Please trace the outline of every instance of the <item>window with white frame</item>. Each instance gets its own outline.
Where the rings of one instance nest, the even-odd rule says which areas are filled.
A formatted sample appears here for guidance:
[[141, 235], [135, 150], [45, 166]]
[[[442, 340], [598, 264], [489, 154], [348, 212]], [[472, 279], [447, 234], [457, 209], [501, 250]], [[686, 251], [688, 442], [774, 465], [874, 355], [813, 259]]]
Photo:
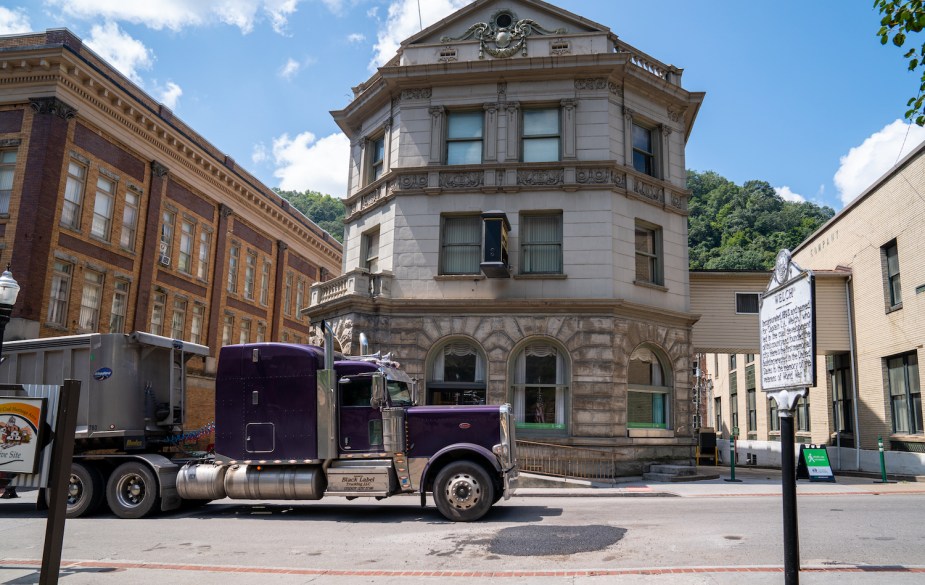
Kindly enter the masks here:
[[227, 281], [226, 289], [230, 293], [237, 293], [237, 285], [240, 254], [240, 244], [236, 243], [232, 243], [230, 248]]
[[97, 178], [97, 188], [94, 203], [94, 210], [90, 233], [96, 237], [108, 241], [110, 238], [112, 221], [114, 209], [114, 202], [116, 183], [109, 179], [102, 176]]
[[181, 221], [181, 227], [177, 268], [184, 273], [190, 274], [192, 270], [193, 247], [195, 226], [193, 222], [185, 219]]
[[96, 332], [98, 326], [100, 309], [102, 300], [103, 282], [103, 274], [92, 270], [84, 270], [83, 288], [82, 290], [80, 311], [78, 323], [78, 332]]
[[49, 304], [47, 318], [47, 324], [66, 328], [67, 325], [67, 312], [71, 281], [73, 273], [73, 264], [60, 260], [55, 260], [54, 262], [49, 299]]
[[881, 248], [881, 255], [883, 259], [886, 298], [888, 309], [900, 307], [902, 302], [901, 289], [900, 270], [898, 256], [898, 249], [896, 240], [894, 240]]
[[159, 292], [153, 295], [151, 322], [150, 332], [156, 335], [164, 335], [164, 323], [167, 300], [167, 294]]
[[130, 250], [134, 250], [137, 230], [139, 195], [132, 192], [127, 192], [125, 196], [123, 211], [122, 227], [120, 237], [120, 246], [125, 249]]
[[521, 249], [521, 265], [520, 270], [522, 274], [559, 274], [563, 273], [562, 250], [562, 213], [527, 214], [521, 215], [520, 237]]
[[295, 316], [300, 319], [302, 318], [301, 310], [304, 306], [305, 286], [305, 279], [301, 276], [297, 279], [296, 288], [296, 297]]
[[450, 340], [436, 350], [428, 374], [426, 403], [436, 405], [470, 405], [487, 404], [486, 368], [487, 360], [483, 351], [473, 342], [466, 340]]
[[205, 230], [200, 231], [199, 244], [199, 249], [197, 271], [197, 277], [202, 280], [208, 280], [209, 261], [211, 242], [211, 233]]
[[250, 342], [251, 328], [251, 319], [242, 319], [239, 334], [239, 344], [245, 344]]
[[640, 172], [653, 177], [657, 177], [656, 162], [656, 151], [655, 130], [633, 123], [632, 129], [633, 165], [634, 169]]
[[260, 304], [267, 307], [268, 303], [271, 271], [271, 262], [264, 260], [261, 277], [260, 296]]
[[0, 214], [8, 214], [12, 192], [17, 158], [17, 149], [0, 150]]
[[127, 280], [121, 279], [117, 279], [114, 283], [110, 320], [110, 333], [125, 333], [125, 320], [127, 309], [130, 284]]
[[60, 225], [77, 230], [80, 229], [80, 220], [83, 196], [87, 175], [87, 167], [75, 161], [69, 162]]
[[257, 267], [257, 255], [255, 251], [248, 250], [246, 254], [245, 263], [245, 270], [244, 293], [245, 298], [249, 300], [255, 300], [256, 271]]
[[480, 269], [481, 242], [482, 232], [482, 221], [480, 215], [469, 215], [465, 216], [443, 216], [442, 222], [440, 273], [446, 275], [479, 274]]
[[893, 433], [908, 434], [923, 433], [923, 414], [917, 352], [910, 352], [905, 354], [887, 358], [885, 362], [890, 403], [892, 426]]
[[560, 160], [560, 112], [558, 108], [523, 109], [522, 146], [522, 162], [550, 162]]
[[223, 320], [222, 343], [223, 346], [228, 345], [232, 343], [233, 336], [234, 322], [234, 315], [225, 313]]
[[447, 112], [446, 164], [453, 165], [482, 164], [483, 136], [484, 112], [480, 111]]
[[184, 339], [185, 323], [188, 303], [185, 299], [175, 298], [171, 322], [171, 337], [174, 339]]
[[667, 429], [671, 428], [671, 402], [672, 394], [670, 372], [659, 352], [651, 347], [644, 345], [635, 350], [630, 357], [628, 375], [627, 412], [627, 427], [632, 428], [646, 428]]
[[262, 323], [263, 322], [258, 322], [255, 341], [258, 343], [264, 343], [266, 340], [266, 324]]
[[285, 275], [284, 292], [284, 314], [288, 316], [292, 316], [292, 292], [294, 277], [293, 271], [287, 271]]
[[383, 135], [375, 139], [369, 141], [368, 146], [369, 150], [368, 154], [369, 158], [368, 182], [374, 182], [384, 173], [385, 148], [385, 136]]
[[635, 224], [635, 269], [637, 282], [659, 285], [663, 285], [662, 264], [662, 236], [660, 227], [637, 220]]
[[378, 227], [363, 234], [361, 243], [363, 260], [362, 267], [366, 269], [371, 273], [379, 273], [378, 259], [379, 260], [380, 231]]
[[513, 364], [513, 376], [514, 384], [512, 389], [516, 426], [525, 430], [544, 432], [563, 433], [567, 431], [569, 393], [568, 376], [565, 356], [556, 346], [543, 342], [533, 342], [526, 346], [516, 354]]
[[203, 330], [205, 311], [205, 306], [198, 303], [193, 304], [191, 318], [191, 327], [190, 342], [198, 344], [202, 344], [204, 339]]
[[172, 252], [172, 247], [176, 215], [173, 211], [165, 210], [162, 214], [162, 218], [160, 238], [160, 264], [169, 265]]

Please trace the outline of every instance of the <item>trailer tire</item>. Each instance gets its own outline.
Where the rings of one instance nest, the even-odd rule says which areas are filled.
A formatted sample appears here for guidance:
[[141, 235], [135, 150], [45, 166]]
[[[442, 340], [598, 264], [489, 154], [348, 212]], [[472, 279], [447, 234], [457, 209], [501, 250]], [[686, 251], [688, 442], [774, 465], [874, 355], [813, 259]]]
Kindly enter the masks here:
[[433, 491], [434, 500], [440, 513], [449, 520], [459, 522], [468, 522], [478, 520], [488, 512], [495, 500], [493, 482], [483, 466], [470, 461], [461, 460], [450, 463], [437, 474]]
[[[78, 518], [92, 514], [98, 510], [103, 500], [105, 488], [105, 483], [102, 475], [96, 467], [76, 462], [72, 462], [71, 471], [68, 484], [66, 488], [67, 495], [66, 518], [71, 519]], [[51, 506], [51, 491], [46, 489], [45, 494], [46, 505]]]
[[107, 484], [106, 493], [107, 501], [112, 512], [120, 518], [129, 519], [135, 519], [144, 517], [157, 508], [160, 499], [157, 479], [153, 472], [144, 464], [133, 460], [122, 464], [113, 471]]

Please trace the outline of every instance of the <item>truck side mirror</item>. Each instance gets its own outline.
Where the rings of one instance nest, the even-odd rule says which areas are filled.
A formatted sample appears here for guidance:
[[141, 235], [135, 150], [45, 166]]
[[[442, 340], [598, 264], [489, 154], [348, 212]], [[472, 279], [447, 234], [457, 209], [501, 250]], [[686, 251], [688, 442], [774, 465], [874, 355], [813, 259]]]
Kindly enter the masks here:
[[387, 405], [386, 394], [386, 384], [385, 377], [381, 374], [376, 373], [372, 377], [372, 394], [370, 402], [370, 405], [375, 408], [380, 408]]
[[419, 399], [420, 397], [418, 393], [419, 389], [418, 383], [416, 378], [412, 378], [411, 383], [411, 389], [412, 405], [420, 405]]

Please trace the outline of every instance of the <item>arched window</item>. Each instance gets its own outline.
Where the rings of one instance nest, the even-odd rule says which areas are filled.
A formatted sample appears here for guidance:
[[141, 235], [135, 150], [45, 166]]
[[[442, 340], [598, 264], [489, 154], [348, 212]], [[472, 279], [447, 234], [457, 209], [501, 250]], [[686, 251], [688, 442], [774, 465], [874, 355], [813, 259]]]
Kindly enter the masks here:
[[484, 353], [472, 342], [465, 340], [453, 340], [439, 347], [435, 353], [428, 375], [427, 390], [427, 404], [444, 405], [469, 405], [486, 403], [486, 361]]
[[556, 346], [542, 342], [534, 342], [524, 347], [515, 357], [513, 377], [514, 384], [512, 389], [516, 426], [526, 430], [567, 432], [568, 375], [565, 356]]
[[633, 352], [629, 363], [627, 410], [627, 427], [632, 428], [653, 428], [668, 429], [670, 425], [670, 402], [671, 390], [669, 376], [670, 371], [664, 365], [658, 354], [652, 349], [642, 345]]

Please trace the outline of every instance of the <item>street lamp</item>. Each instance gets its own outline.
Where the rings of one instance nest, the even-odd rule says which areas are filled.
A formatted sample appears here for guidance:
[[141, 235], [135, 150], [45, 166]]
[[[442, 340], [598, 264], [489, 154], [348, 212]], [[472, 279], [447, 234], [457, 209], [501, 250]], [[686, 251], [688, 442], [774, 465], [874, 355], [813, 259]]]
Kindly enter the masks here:
[[20, 286], [13, 277], [8, 263], [7, 269], [0, 276], [0, 356], [2, 356], [2, 343], [6, 325], [9, 323], [13, 307], [17, 299], [18, 294], [20, 290]]

